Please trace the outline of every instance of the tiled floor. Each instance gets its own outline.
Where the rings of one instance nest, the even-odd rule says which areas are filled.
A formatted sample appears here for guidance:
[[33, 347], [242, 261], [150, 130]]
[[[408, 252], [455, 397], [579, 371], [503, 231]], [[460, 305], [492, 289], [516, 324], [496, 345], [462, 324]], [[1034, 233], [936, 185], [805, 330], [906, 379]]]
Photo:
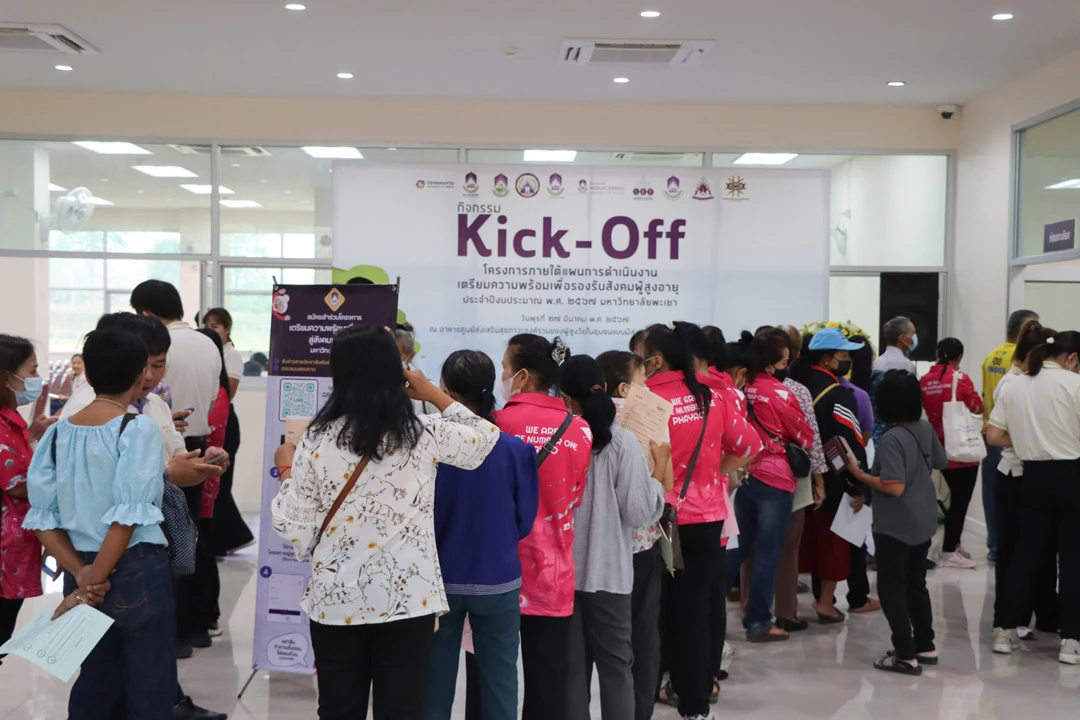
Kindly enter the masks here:
[[[869, 665], [888, 648], [888, 630], [883, 616], [852, 617], [843, 629], [814, 627], [784, 645], [749, 646], [735, 638], [738, 654], [716, 710], [718, 717], [775, 719], [804, 718], [866, 720], [968, 720], [979, 718], [1038, 720], [1080, 717], [1080, 667], [1061, 666], [1056, 659], [1056, 642], [1050, 637], [1026, 644], [1022, 652], [1010, 657], [993, 656], [989, 650], [993, 572], [983, 564], [975, 571], [941, 570], [931, 573], [931, 589], [942, 663], [916, 679], [878, 672]], [[207, 650], [180, 664], [181, 682], [200, 704], [229, 712], [232, 718], [286, 719], [316, 717], [313, 678], [259, 672], [241, 701], [235, 697], [250, 673], [254, 596], [254, 552], [253, 548], [221, 565], [223, 622], [227, 622], [225, 635]], [[9, 658], [0, 669], [0, 718], [53, 720], [66, 717], [66, 687], [19, 658]], [[23, 620], [59, 598], [55, 594], [29, 604], [23, 611]], [[654, 716], [659, 720], [678, 718], [673, 709], [660, 707]], [[460, 694], [454, 717], [462, 717]], [[978, 538], [970, 538], [970, 547], [979, 547]], [[593, 717], [600, 718], [599, 707], [594, 706]]]

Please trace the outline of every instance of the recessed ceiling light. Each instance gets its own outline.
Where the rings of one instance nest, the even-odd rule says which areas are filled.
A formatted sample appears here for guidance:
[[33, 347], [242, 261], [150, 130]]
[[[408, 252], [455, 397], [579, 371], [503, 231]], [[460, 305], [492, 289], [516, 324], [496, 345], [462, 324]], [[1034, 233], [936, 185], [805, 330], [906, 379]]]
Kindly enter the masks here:
[[284, 6], [286, 10], [297, 11], [302, 11], [306, 9], [306, 5], [299, 3], [289, 3]]
[[71, 143], [100, 154], [129, 155], [145, 155], [152, 154], [151, 151], [129, 142], [105, 141], [75, 141]]
[[230, 208], [259, 208], [263, 207], [261, 204], [253, 200], [242, 200], [226, 199], [220, 201], [220, 205]]
[[[212, 194], [212, 185], [206, 184], [181, 184], [180, 187], [194, 194], [201, 195], [208, 195]], [[235, 194], [234, 191], [224, 186], [218, 186], [219, 194], [226, 195]]]
[[577, 155], [577, 151], [571, 150], [524, 150], [524, 162], [573, 162]]
[[904, 87], [907, 83], [904, 81], [893, 80], [895, 81], [890, 81], [886, 84], [890, 87]]
[[261, 178], [260, 181], [260, 183], [267, 183], [270, 181], [266, 178]]
[[240, 167], [240, 163], [232, 163], [231, 166], [235, 168], [236, 167]]
[[100, 178], [100, 182], [105, 183], [109, 182], [111, 180], [108, 178]]
[[785, 164], [798, 156], [796, 153], [773, 153], [752, 152], [744, 153], [732, 162], [736, 165], [770, 165], [775, 166]]
[[1014, 15], [1012, 13], [1004, 12], [1002, 13], [997, 13], [992, 16], [992, 20], [999, 21], [1007, 21], [1013, 19]]
[[1080, 178], [1073, 178], [1075, 179], [1070, 179], [1051, 185], [1045, 187], [1044, 189], [1048, 190], [1071, 189], [1080, 189]]
[[145, 192], [144, 190], [140, 189], [135, 191], [137, 192], [135, 193], [140, 194], [144, 194]]
[[69, 72], [73, 70], [72, 66], [66, 65], [60, 64], [62, 65], [56, 65], [55, 68], [56, 70], [64, 72]]
[[301, 200], [302, 204], [310, 204], [310, 200]]
[[199, 176], [185, 167], [179, 166], [137, 165], [132, 167], [132, 169], [150, 176], [161, 178], [194, 178]]
[[337, 72], [337, 78], [345, 80], [354, 78], [354, 74], [347, 72]]
[[390, 147], [392, 148], [388, 148], [388, 151], [397, 151], [397, 148], [395, 147]]
[[659, 17], [662, 14], [658, 11], [654, 10], [647, 10], [640, 13], [641, 17], [650, 19]]
[[66, 192], [66, 188], [53, 183], [49, 183], [48, 188], [50, 192]]
[[314, 158], [321, 159], [364, 159], [361, 153], [356, 147], [341, 147], [314, 146], [301, 148], [305, 153]]
[[629, 78], [625, 77], [617, 77], [612, 80], [616, 83], [620, 84], [624, 84], [630, 82]]
[[114, 205], [114, 203], [105, 199], [97, 197], [92, 197], [88, 200], [91, 204], [99, 206], [110, 206]]
[[292, 194], [292, 191], [287, 189], [288, 190], [284, 190], [284, 194]]

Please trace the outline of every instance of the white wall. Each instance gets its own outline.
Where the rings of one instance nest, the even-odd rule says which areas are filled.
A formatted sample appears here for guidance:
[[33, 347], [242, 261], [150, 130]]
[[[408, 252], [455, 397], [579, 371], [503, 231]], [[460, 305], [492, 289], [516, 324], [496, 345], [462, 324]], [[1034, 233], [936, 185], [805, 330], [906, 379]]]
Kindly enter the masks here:
[[243, 378], [233, 403], [241, 428], [241, 446], [237, 454], [239, 461], [234, 472], [233, 496], [242, 513], [256, 513], [260, 510], [262, 481], [264, 435], [266, 404], [266, 378]]

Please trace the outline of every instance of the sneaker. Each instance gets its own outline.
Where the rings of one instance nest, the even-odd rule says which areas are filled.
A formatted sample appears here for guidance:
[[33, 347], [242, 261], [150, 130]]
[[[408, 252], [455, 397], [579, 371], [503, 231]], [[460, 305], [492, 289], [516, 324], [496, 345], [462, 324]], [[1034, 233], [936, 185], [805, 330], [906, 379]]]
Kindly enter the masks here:
[[972, 556], [969, 551], [968, 551], [962, 546], [957, 546], [956, 553], [969, 560], [971, 560]]
[[974, 569], [978, 565], [972, 560], [966, 558], [957, 551], [942, 555], [940, 561], [940, 566], [945, 568]]
[[1007, 630], [1000, 628], [995, 628], [992, 652], [998, 654], [1011, 654], [1020, 647], [1020, 642], [1016, 630]]
[[189, 644], [194, 648], [199, 649], [204, 649], [212, 646], [212, 640], [209, 632], [204, 630], [205, 631], [196, 632], [190, 635], [188, 639]]
[[729, 672], [731, 664], [736, 653], [734, 646], [730, 642], [725, 642], [722, 653], [721, 666], [721, 671]]
[[711, 713], [705, 714], [697, 715], [681, 716], [686, 720], [716, 720], [715, 715]]
[[208, 628], [208, 634], [211, 638], [222, 637], [224, 630], [220, 627], [218, 622], [213, 622]]
[[1074, 639], [1062, 639], [1059, 655], [1059, 662], [1070, 665], [1080, 665], [1080, 640]]
[[1028, 641], [1032, 641], [1036, 640], [1036, 636], [1030, 627], [1021, 626], [1017, 628], [1017, 633], [1020, 640]]

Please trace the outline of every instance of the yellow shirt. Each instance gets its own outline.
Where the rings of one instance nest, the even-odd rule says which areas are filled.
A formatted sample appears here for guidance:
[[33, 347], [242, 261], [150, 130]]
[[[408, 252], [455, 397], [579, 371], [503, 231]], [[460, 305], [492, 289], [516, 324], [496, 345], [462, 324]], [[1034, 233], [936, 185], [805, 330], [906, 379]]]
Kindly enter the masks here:
[[1008, 372], [1011, 366], [1016, 345], [1011, 342], [1005, 342], [988, 355], [982, 367], [984, 410], [984, 427], [988, 424], [994, 405], [994, 392], [999, 382]]

